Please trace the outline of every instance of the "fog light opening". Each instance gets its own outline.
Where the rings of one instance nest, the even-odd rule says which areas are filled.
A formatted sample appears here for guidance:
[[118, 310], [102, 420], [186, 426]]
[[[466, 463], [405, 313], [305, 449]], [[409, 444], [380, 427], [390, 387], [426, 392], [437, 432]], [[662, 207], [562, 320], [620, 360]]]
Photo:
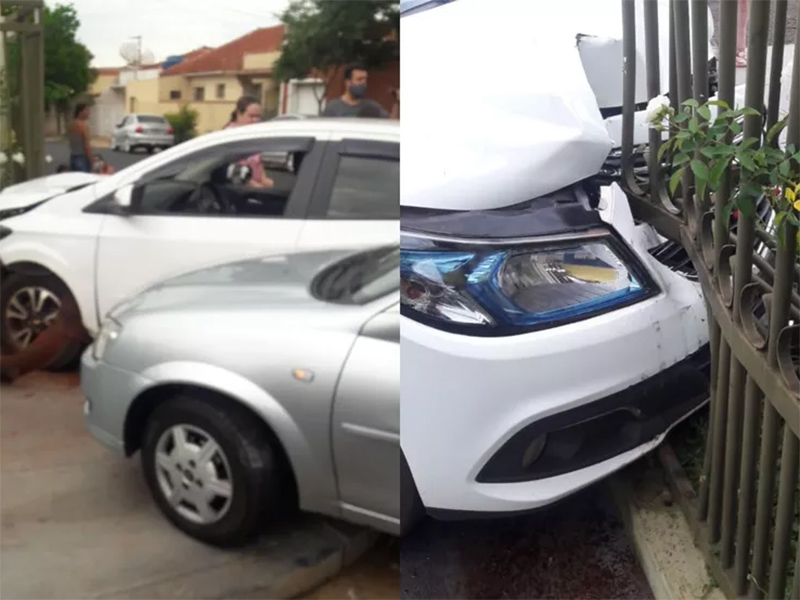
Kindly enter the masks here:
[[542, 456], [547, 442], [547, 433], [545, 433], [533, 439], [527, 447], [522, 457], [522, 468], [527, 469]]

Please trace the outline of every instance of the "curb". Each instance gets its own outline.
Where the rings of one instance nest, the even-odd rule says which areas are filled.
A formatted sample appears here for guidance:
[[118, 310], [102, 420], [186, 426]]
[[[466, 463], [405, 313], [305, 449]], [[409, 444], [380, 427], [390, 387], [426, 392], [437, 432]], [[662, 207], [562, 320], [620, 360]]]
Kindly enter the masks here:
[[672, 501], [663, 470], [639, 462], [616, 474], [609, 480], [611, 491], [636, 554], [656, 600], [727, 600], [725, 594], [711, 581], [702, 552], [695, 546], [691, 528], [680, 507]]
[[270, 599], [285, 600], [300, 597], [321, 586], [372, 548], [379, 536], [371, 530], [321, 518], [297, 532], [284, 532], [274, 537], [267, 534], [264, 539], [241, 553], [232, 552], [230, 559], [220, 564], [177, 575], [168, 579], [119, 590], [108, 590], [93, 596], [97, 598], [133, 599], [144, 598], [157, 599], [176, 598], [242, 600]]

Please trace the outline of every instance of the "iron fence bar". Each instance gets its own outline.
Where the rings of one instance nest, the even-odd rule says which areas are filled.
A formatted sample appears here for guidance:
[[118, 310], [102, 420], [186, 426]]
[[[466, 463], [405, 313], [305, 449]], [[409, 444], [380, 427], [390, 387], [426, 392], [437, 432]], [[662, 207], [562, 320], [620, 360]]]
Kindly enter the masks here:
[[709, 542], [714, 543], [719, 542], [720, 536], [724, 463], [728, 404], [727, 397], [729, 392], [730, 378], [730, 371], [729, 366], [732, 354], [730, 346], [725, 336], [720, 335], [720, 349], [718, 355], [718, 376], [715, 403], [715, 411], [713, 415], [712, 434], [708, 443], [712, 443], [711, 466], [709, 481], [710, 492], [708, 516], [709, 532]]
[[790, 594], [790, 598], [795, 599], [800, 598], [800, 534], [798, 534], [797, 545], [798, 550], [796, 554], [795, 568], [794, 575], [794, 579], [791, 593]]
[[747, 592], [748, 570], [752, 538], [753, 514], [754, 507], [756, 468], [756, 461], [758, 445], [758, 428], [761, 404], [763, 395], [753, 379], [748, 374], [746, 384], [744, 413], [743, 417], [744, 423], [742, 442], [742, 459], [740, 477], [741, 482], [737, 522], [736, 527], [736, 547], [733, 583], [737, 595], [742, 595]]
[[[622, 155], [621, 157], [622, 177], [626, 190], [635, 195], [640, 197], [644, 194], [636, 180], [633, 168], [634, 132], [633, 126], [636, 98], [636, 66], [637, 60], [635, 35], [623, 36], [623, 120], [621, 148]], [[622, 0], [622, 15], [623, 31], [635, 30], [636, 7], [634, 0]]]
[[[661, 70], [658, 33], [658, 2], [644, 2], [645, 56], [647, 71], [647, 88], [648, 98], [654, 98], [661, 94]], [[654, 128], [649, 128], [649, 162], [648, 166], [649, 178], [649, 194], [661, 194], [663, 189], [662, 168], [658, 155], [662, 140], [662, 134]]]
[[[746, 371], [732, 352], [729, 366], [731, 373], [728, 406], [725, 456], [723, 480], [723, 498], [721, 528], [721, 547], [720, 560], [723, 568], [728, 568], [733, 564], [734, 554], [734, 544], [737, 509], [737, 490], [739, 486], [738, 478], [741, 467], [741, 445], [736, 441], [742, 439], [742, 420]], [[725, 368], [726, 364], [721, 364], [720, 368]]]
[[[712, 417], [715, 413], [717, 381], [719, 376], [719, 351], [721, 336], [721, 329], [714, 318], [710, 305], [706, 303], [709, 327], [709, 343], [711, 356], [710, 375], [709, 380], [710, 384], [709, 395], [709, 413]], [[703, 464], [698, 493], [698, 519], [705, 522], [708, 517], [709, 497], [709, 483], [712, 455], [712, 444], [710, 440], [711, 425], [713, 418], [709, 420], [709, 439], [705, 445]]]
[[[676, 55], [678, 98], [678, 108], [680, 109], [683, 103], [693, 97], [692, 83], [691, 38], [688, 0], [672, 0], [676, 41]], [[693, 213], [692, 187], [693, 181], [691, 170], [686, 168], [681, 179], [682, 201], [682, 206], [684, 213], [684, 222], [686, 222], [687, 216]], [[681, 127], [688, 127], [688, 122]]]
[[[760, 145], [762, 133], [761, 107], [763, 107], [770, 3], [763, 1], [750, 2], [748, 36], [748, 66], [746, 74], [745, 105], [756, 110], [760, 114], [746, 116], [744, 120], [744, 139], [757, 139]], [[755, 215], [740, 211], [737, 223], [737, 249], [735, 257], [733, 318], [736, 323], [741, 323], [741, 290], [749, 283], [752, 266], [753, 249], [755, 240]]]
[[789, 558], [788, 552], [792, 533], [792, 525], [794, 514], [795, 495], [798, 481], [798, 466], [800, 462], [800, 441], [787, 426], [784, 430], [780, 471], [779, 494], [776, 512], [775, 533], [772, 552], [772, 562], [769, 580], [769, 598], [783, 598], [785, 591], [788, 574], [787, 566]]
[[[726, 103], [732, 108], [735, 100], [736, 74], [735, 54], [737, 41], [736, 36], [737, 31], [738, 9], [736, 2], [724, 1], [720, 3], [718, 77], [719, 81], [718, 98]], [[725, 210], [730, 198], [731, 188], [731, 173], [726, 170], [714, 199], [714, 231], [715, 265], [719, 260], [719, 252], [728, 239], [729, 231]], [[733, 140], [730, 132], [725, 140], [728, 144]]]
[[[707, 33], [708, 29], [708, 0], [691, 0], [691, 47], [693, 98], [702, 106], [708, 99], [709, 82]], [[696, 192], [684, 196], [687, 198], [686, 211], [687, 222], [692, 232], [696, 233], [699, 227], [701, 216], [707, 209], [707, 202], [706, 197], [698, 197]], [[696, 160], [706, 163], [706, 159], [698, 150], [694, 154]], [[698, 244], [701, 238], [697, 237]]]
[[[678, 75], [677, 72], [677, 60], [675, 14], [670, 4], [669, 17], [669, 44], [668, 48], [669, 58], [668, 56], [669, 70], [668, 78], [669, 84], [669, 97], [673, 108], [677, 110], [679, 103]], [[671, 4], [672, 0], [666, 0]]]
[[[782, 73], [784, 56], [784, 47], [786, 36], [786, 22], [788, 14], [788, 0], [773, 0], [774, 4], [773, 33], [772, 55], [771, 62], [767, 110], [767, 131], [778, 122]], [[777, 135], [773, 143], [777, 146], [778, 140]]]

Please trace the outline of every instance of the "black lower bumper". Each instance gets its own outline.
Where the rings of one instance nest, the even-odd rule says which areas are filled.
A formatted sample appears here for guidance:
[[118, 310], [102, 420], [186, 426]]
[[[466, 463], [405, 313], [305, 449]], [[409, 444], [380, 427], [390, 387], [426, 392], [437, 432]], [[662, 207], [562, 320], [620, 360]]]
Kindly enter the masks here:
[[[506, 483], [532, 481], [553, 477], [595, 465], [646, 443], [667, 431], [670, 427], [704, 402], [708, 398], [710, 360], [709, 349], [705, 346], [694, 354], [642, 382], [597, 401], [538, 420], [519, 431], [489, 459], [476, 478], [480, 483]], [[523, 457], [536, 440], [541, 447], [542, 435], [547, 437], [538, 459], [523, 467]]]
[[[532, 481], [553, 477], [595, 465], [649, 442], [664, 433], [676, 423], [703, 404], [708, 399], [710, 360], [709, 347], [705, 346], [686, 359], [635, 385], [597, 401], [538, 420], [519, 431], [492, 456], [481, 470], [476, 480], [482, 483], [510, 483]], [[401, 468], [402, 499], [404, 515], [408, 508], [409, 517], [422, 511], [440, 519], [469, 518], [499, 514], [444, 510], [424, 507], [404, 455]], [[523, 469], [523, 457], [532, 442], [544, 435], [548, 436], [539, 458]]]

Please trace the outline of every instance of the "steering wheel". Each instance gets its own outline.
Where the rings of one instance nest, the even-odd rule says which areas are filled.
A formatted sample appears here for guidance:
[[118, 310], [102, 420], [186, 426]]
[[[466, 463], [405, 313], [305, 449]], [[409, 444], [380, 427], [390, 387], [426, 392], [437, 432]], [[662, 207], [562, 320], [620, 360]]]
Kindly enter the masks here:
[[199, 185], [186, 202], [186, 210], [189, 212], [195, 212], [201, 214], [226, 214], [234, 212], [233, 208], [214, 185], [207, 182]]

